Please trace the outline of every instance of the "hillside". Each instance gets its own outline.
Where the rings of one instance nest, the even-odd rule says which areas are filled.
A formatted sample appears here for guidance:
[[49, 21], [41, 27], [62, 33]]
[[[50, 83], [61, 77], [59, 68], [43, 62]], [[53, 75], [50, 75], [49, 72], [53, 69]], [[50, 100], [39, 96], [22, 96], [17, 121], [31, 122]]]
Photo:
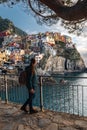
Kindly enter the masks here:
[[14, 25], [12, 21], [11, 23], [11, 21], [7, 19], [2, 19], [4, 18], [0, 17], [0, 32], [6, 31], [7, 30], [11, 30], [11, 33], [16, 34], [22, 36], [26, 36], [28, 34], [17, 27], [15, 26]]

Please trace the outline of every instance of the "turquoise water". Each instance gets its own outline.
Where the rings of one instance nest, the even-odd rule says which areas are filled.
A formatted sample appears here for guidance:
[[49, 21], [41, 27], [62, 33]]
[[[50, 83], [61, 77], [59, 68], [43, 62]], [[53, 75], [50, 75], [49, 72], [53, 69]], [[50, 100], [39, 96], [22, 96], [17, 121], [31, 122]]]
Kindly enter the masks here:
[[60, 79], [60, 76], [55, 77], [55, 80], [56, 78], [58, 84], [53, 86], [51, 85], [45, 85], [43, 89], [44, 89], [44, 95], [43, 93], [44, 99], [43, 97], [44, 101], [44, 106], [49, 109], [58, 111], [62, 112], [66, 112], [68, 113], [82, 115], [87, 116], [87, 73], [72, 73], [74, 74], [69, 74], [64, 77], [63, 78], [63, 79], [67, 81], [67, 83], [65, 84], [59, 84], [61, 78], [62, 80], [62, 76]]
[[[58, 84], [47, 84], [43, 85], [43, 106], [44, 108], [56, 111], [62, 112], [66, 112], [68, 113], [82, 115], [87, 116], [87, 73], [76, 73], [72, 74], [69, 74], [64, 77], [61, 76], [61, 77], [57, 75], [54, 77], [52, 78], [56, 79], [57, 83]], [[23, 104], [28, 97], [28, 93], [26, 87], [24, 86], [15, 86], [9, 89], [8, 90], [8, 100], [14, 102]], [[40, 106], [40, 88], [41, 87], [37, 86], [36, 91], [36, 96], [34, 101], [34, 105], [36, 106]], [[0, 92], [0, 96], [4, 101], [5, 99], [5, 90], [1, 91]], [[60, 84], [59, 82], [63, 77], [65, 81], [66, 79], [67, 81], [67, 83], [65, 84]]]

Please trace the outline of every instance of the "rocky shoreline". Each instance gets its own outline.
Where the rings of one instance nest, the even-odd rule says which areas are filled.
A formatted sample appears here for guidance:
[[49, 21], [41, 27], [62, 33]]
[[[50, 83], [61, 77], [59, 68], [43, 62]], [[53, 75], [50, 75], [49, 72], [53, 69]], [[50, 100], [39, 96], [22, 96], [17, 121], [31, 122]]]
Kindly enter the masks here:
[[7, 104], [2, 101], [0, 101], [0, 130], [87, 130], [87, 117], [81, 117], [73, 115], [62, 113], [60, 113], [48, 110], [44, 110], [43, 112], [39, 110], [39, 112], [35, 114], [27, 114], [21, 111], [20, 109], [21, 105], [17, 104], [9, 103]]

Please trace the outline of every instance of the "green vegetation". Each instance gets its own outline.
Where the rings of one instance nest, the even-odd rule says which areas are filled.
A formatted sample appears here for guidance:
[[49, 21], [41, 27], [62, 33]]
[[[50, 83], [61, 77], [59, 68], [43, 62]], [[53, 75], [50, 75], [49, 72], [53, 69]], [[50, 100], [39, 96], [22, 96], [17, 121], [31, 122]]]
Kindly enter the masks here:
[[60, 46], [61, 48], [65, 48], [66, 45], [67, 44], [61, 41], [56, 41], [56, 45]]
[[66, 49], [64, 53], [65, 57], [66, 58], [72, 60], [79, 60], [81, 57], [77, 50], [75, 48], [73, 49]]
[[0, 32], [7, 30], [13, 31], [11, 32], [14, 34], [16, 34], [22, 36], [26, 36], [28, 34], [26, 33], [20, 29], [14, 26], [14, 25], [11, 21], [7, 19], [2, 19], [4, 18], [0, 17]]
[[[26, 36], [28, 34], [26, 33], [20, 29], [15, 26], [14, 25], [11, 21], [7, 19], [2, 19], [4, 18], [0, 17], [0, 32], [7, 31], [5, 30], [10, 30], [12, 34], [16, 34], [20, 36]], [[2, 43], [3, 39], [4, 38], [0, 38], [0, 45]]]
[[66, 43], [59, 41], [56, 42], [57, 55], [60, 56], [61, 56], [67, 59], [74, 60], [79, 60], [81, 57], [76, 48], [66, 48]]

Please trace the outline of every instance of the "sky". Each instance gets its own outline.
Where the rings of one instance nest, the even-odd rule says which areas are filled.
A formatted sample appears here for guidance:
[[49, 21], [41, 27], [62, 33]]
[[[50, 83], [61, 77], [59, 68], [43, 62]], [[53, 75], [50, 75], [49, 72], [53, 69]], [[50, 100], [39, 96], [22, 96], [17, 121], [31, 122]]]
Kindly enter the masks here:
[[[0, 16], [3, 18], [7, 18], [12, 21], [15, 26], [21, 29], [29, 34], [35, 34], [39, 32], [44, 32], [48, 31], [59, 32], [62, 34], [67, 35], [72, 37], [72, 42], [75, 43], [76, 43], [76, 47], [79, 52], [81, 55], [84, 61], [86, 66], [87, 66], [87, 39], [86, 35], [85, 37], [81, 36], [77, 36], [73, 34], [69, 34], [67, 30], [63, 29], [65, 28], [61, 26], [59, 21], [57, 24], [50, 26], [42, 25], [42, 26], [38, 24], [37, 23], [34, 17], [29, 13], [28, 12], [29, 10], [26, 11], [24, 7], [19, 5], [15, 5], [11, 8], [10, 9], [7, 5], [3, 4], [5, 5], [0, 5]], [[85, 32], [87, 35], [87, 25], [85, 28]]]

